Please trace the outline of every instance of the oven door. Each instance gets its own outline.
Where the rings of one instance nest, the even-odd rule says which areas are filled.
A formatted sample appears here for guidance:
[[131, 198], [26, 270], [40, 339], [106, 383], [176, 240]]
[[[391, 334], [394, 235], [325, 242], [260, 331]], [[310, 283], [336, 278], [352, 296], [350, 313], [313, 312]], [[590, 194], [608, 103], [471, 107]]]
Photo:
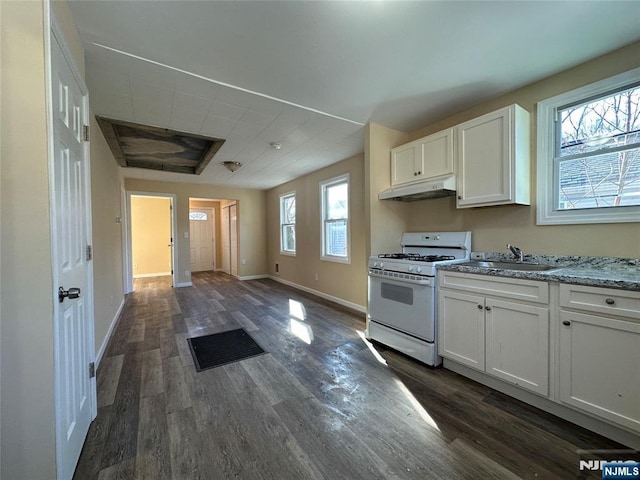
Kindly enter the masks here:
[[434, 277], [423, 277], [419, 280], [414, 280], [398, 278], [389, 278], [386, 274], [369, 271], [368, 302], [370, 320], [433, 343], [435, 339], [435, 298]]

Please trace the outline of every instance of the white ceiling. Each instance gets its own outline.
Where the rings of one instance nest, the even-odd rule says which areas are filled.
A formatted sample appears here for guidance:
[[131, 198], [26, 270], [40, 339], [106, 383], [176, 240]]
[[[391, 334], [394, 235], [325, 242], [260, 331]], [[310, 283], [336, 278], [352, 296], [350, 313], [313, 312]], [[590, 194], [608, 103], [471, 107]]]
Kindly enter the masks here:
[[[640, 1], [352, 1], [124, 1], [85, 0], [69, 2], [86, 51], [86, 76], [92, 108], [96, 115], [227, 139], [225, 144], [200, 176], [194, 176], [125, 168], [124, 176], [162, 180], [196, 182], [252, 188], [270, 188], [363, 151], [363, 125], [370, 121], [403, 131], [415, 130], [482, 101], [550, 75], [640, 39]], [[219, 164], [226, 160], [240, 161], [244, 166], [232, 175]], [[272, 142], [282, 143], [280, 151], [269, 147]]]

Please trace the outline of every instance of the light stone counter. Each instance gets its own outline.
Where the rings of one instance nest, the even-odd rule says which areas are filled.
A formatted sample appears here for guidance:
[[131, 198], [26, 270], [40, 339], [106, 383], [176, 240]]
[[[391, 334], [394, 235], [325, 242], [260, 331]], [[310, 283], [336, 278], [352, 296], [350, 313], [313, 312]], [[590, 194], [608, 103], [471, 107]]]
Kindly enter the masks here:
[[[512, 270], [504, 268], [490, 268], [466, 266], [453, 264], [438, 266], [438, 270], [453, 271], [486, 275], [558, 282], [598, 287], [623, 289], [627, 290], [640, 291], [640, 259], [609, 257], [589, 257], [567, 256], [537, 255], [533, 254], [524, 256], [524, 262], [533, 262], [556, 267], [552, 270], [542, 271], [532, 271]], [[510, 255], [499, 253], [484, 253], [484, 260], [489, 261], [514, 261]]]

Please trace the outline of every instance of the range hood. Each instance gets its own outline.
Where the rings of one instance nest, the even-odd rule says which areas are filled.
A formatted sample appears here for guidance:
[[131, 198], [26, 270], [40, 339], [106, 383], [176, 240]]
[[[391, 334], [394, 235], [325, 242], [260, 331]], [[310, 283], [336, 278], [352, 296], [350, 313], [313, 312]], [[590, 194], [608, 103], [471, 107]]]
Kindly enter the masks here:
[[453, 175], [445, 178], [433, 180], [426, 180], [422, 182], [412, 184], [392, 187], [378, 194], [379, 200], [394, 200], [408, 202], [429, 199], [439, 198], [447, 196], [455, 195], [456, 183], [456, 177]]

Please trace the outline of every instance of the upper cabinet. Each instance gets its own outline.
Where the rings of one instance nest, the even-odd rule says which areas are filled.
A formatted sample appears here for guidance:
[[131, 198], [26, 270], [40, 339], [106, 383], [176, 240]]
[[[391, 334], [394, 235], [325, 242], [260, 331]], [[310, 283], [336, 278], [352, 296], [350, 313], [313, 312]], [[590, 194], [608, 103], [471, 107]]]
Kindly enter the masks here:
[[455, 129], [457, 148], [457, 207], [462, 208], [512, 204], [530, 205], [530, 162], [529, 113], [521, 107], [515, 104], [458, 125]]
[[395, 148], [391, 152], [391, 180], [392, 186], [400, 185], [454, 174], [454, 152], [453, 129], [448, 129]]

